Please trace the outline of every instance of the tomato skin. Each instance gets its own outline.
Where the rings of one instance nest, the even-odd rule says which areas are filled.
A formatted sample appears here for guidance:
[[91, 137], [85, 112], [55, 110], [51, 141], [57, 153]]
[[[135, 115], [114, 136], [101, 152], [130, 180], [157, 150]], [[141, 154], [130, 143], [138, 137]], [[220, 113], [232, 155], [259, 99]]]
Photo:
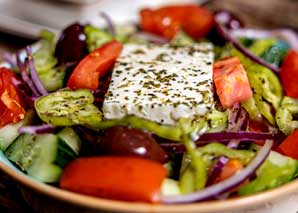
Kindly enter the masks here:
[[238, 160], [236, 159], [230, 159], [223, 167], [219, 175], [215, 180], [215, 183], [217, 183], [222, 181], [236, 174], [236, 173], [244, 168], [243, 164]]
[[223, 59], [217, 62], [213, 66], [213, 78], [218, 96], [223, 107], [226, 108], [233, 106], [235, 103], [239, 103], [252, 97], [252, 91], [244, 68], [237, 57], [232, 57], [230, 58]]
[[140, 11], [140, 23], [142, 30], [150, 32], [162, 36], [170, 40], [181, 30], [183, 30], [187, 33], [194, 38], [200, 38], [205, 36], [210, 30], [214, 23], [214, 19], [212, 13], [206, 9], [195, 5], [179, 5], [175, 6], [167, 6], [159, 8], [160, 9], [152, 10], [147, 8]]
[[[237, 172], [241, 171], [244, 167], [244, 165], [239, 160], [235, 159], [229, 159], [229, 160], [223, 167], [220, 173], [216, 179], [215, 178], [214, 183], [218, 183], [227, 179], [237, 174]], [[249, 181], [247, 178], [241, 185], [233, 188], [228, 191], [231, 193], [232, 193], [236, 191], [243, 185], [249, 183]]]
[[121, 43], [116, 41], [111, 41], [96, 49], [87, 55], [77, 66], [74, 70], [69, 79], [67, 83], [67, 86], [72, 89], [77, 89], [81, 88], [95, 90], [97, 89], [99, 84], [98, 79], [105, 75], [108, 70], [113, 66], [116, 60], [119, 56], [121, 52], [123, 47]]
[[297, 84], [298, 80], [298, 51], [290, 50], [285, 57], [280, 70], [280, 76], [281, 82], [285, 91], [286, 95], [291, 97], [294, 98], [298, 98], [298, 88]]
[[10, 70], [4, 67], [0, 68], [0, 127], [2, 127], [10, 123], [16, 123], [24, 118], [25, 114], [24, 104], [21, 99], [18, 93], [18, 88], [14, 87], [13, 80], [17, 78], [15, 74]]
[[214, 24], [214, 18], [210, 11], [205, 9], [201, 7], [193, 7], [190, 12], [192, 15], [187, 14], [183, 23], [183, 27], [184, 31], [192, 37], [195, 38], [201, 38], [205, 36], [211, 29]]
[[277, 151], [282, 154], [295, 159], [298, 160], [298, 129], [295, 129], [281, 144], [277, 147], [276, 151]]
[[139, 201], [155, 203], [160, 201], [160, 187], [164, 178], [166, 177], [166, 169], [160, 164], [153, 161], [141, 158], [131, 157], [105, 156], [99, 157], [79, 158], [67, 165], [60, 180], [60, 186], [65, 189], [85, 194], [104, 198], [129, 201]]

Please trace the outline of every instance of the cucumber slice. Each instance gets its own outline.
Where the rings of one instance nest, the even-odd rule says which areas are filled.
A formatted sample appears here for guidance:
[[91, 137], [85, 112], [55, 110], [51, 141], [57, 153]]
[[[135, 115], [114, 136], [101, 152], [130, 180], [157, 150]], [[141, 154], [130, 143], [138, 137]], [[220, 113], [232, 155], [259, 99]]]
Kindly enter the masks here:
[[66, 143], [78, 156], [79, 154], [79, 153], [81, 145], [81, 141], [79, 137], [72, 128], [68, 127], [67, 127], [63, 129], [56, 135], [60, 138], [60, 139]]
[[77, 156], [72, 149], [57, 136], [53, 134], [34, 135], [24, 134], [19, 136], [7, 150], [5, 153], [8, 159], [12, 161], [20, 167], [24, 171], [30, 176], [34, 178], [43, 182], [53, 183], [58, 181], [65, 165], [66, 164]]
[[5, 151], [11, 144], [20, 134], [18, 131], [19, 128], [28, 124], [31, 122], [34, 116], [34, 112], [32, 111], [28, 111], [25, 116], [25, 118], [17, 123], [13, 124], [8, 124], [1, 128], [0, 129], [0, 149], [3, 151]]

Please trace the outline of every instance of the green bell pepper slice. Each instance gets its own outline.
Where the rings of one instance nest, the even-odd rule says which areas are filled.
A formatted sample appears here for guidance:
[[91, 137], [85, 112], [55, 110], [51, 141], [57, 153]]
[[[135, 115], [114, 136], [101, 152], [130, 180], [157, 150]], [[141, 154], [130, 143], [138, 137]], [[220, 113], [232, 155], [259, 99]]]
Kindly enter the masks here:
[[237, 150], [228, 148], [226, 145], [214, 142], [206, 145], [197, 149], [203, 155], [211, 155], [215, 157], [225, 156], [226, 157], [230, 159], [237, 159], [241, 161], [244, 165], [246, 165], [254, 158], [255, 154], [255, 152], [248, 150]]
[[[280, 82], [277, 76], [270, 70], [260, 65], [256, 64], [249, 59], [243, 56], [241, 53], [234, 49], [233, 48], [231, 52], [233, 56], [238, 56], [245, 68], [251, 86], [253, 90], [253, 101], [249, 99], [249, 102], [244, 103], [243, 106], [248, 112], [252, 118], [257, 118], [259, 113], [263, 115], [272, 125], [275, 125], [275, 119], [273, 114], [272, 116], [271, 104], [276, 111], [280, 105], [283, 94], [282, 87]], [[254, 43], [251, 48], [252, 50], [257, 49], [259, 43]], [[255, 50], [255, 52], [259, 53], [263, 53], [265, 50], [261, 48], [263, 50], [259, 52]], [[256, 112], [256, 108], [258, 109]]]
[[88, 25], [84, 27], [84, 32], [86, 36], [86, 40], [88, 51], [91, 52], [104, 44], [114, 39], [113, 38], [113, 37], [107, 32], [99, 28], [89, 25]]
[[[186, 119], [180, 119], [178, 125], [181, 130], [182, 134], [182, 142], [184, 143], [187, 153], [189, 156], [190, 160], [188, 165], [183, 173], [181, 173], [180, 184], [182, 194], [183, 193], [187, 193], [198, 190], [204, 188], [207, 180], [207, 166], [202, 155], [198, 150], [195, 143], [192, 138], [192, 132], [189, 131], [192, 129], [192, 124]], [[207, 127], [206, 122], [200, 122], [197, 126], [196, 133], [200, 134], [205, 131], [206, 131]]]
[[57, 90], [64, 87], [64, 80], [66, 73], [66, 67], [62, 66], [57, 67], [58, 60], [54, 57], [54, 52], [56, 43], [55, 39], [55, 35], [51, 32], [44, 30], [45, 31], [41, 31], [40, 37], [41, 39], [39, 43], [40, 45], [38, 49], [33, 55], [34, 63], [39, 77], [43, 85], [48, 92], [56, 91]]
[[249, 48], [250, 51], [256, 55], [260, 56], [264, 54], [267, 51], [273, 46], [277, 43], [277, 40], [273, 38], [264, 38], [266, 39], [261, 39], [255, 40], [251, 46]]
[[47, 123], [57, 126], [85, 125], [93, 129], [100, 122], [102, 118], [102, 114], [96, 106], [92, 104], [94, 100], [92, 93], [88, 90], [82, 89], [81, 90], [71, 91], [66, 90], [62, 91], [58, 91], [42, 97], [38, 98], [35, 102], [35, 108], [37, 113], [41, 120]]
[[238, 191], [238, 195], [248, 195], [253, 194], [270, 189], [274, 188], [288, 182], [294, 178], [297, 174], [298, 168], [298, 161], [293, 159], [289, 157], [284, 156], [276, 152], [272, 151], [267, 159], [256, 172], [256, 178], [249, 183], [242, 186]]
[[276, 119], [277, 125], [282, 132], [287, 135], [288, 135], [296, 128], [298, 128], [298, 119], [297, 121], [294, 117], [298, 112], [298, 99], [290, 98], [292, 97], [285, 96], [282, 101], [281, 106], [281, 107], [277, 109], [276, 115]]
[[185, 32], [181, 31], [180, 32], [176, 34], [174, 38], [171, 40], [170, 45], [172, 46], [176, 46], [180, 47], [193, 45], [195, 42], [192, 38], [188, 36]]
[[[142, 129], [153, 133], [162, 138], [168, 139], [174, 141], [181, 141], [183, 135], [180, 127], [176, 125], [177, 126], [159, 124], [153, 121], [130, 115], [128, 115], [121, 119], [104, 120], [96, 124], [95, 128], [99, 130], [103, 130], [115, 126], [130, 126], [134, 128]], [[226, 128], [227, 124], [227, 113], [225, 112], [218, 111], [214, 109], [208, 113], [205, 117], [200, 117], [192, 122], [188, 121], [192, 124], [189, 126], [188, 132], [195, 134], [199, 127], [201, 122], [205, 123], [208, 127], [208, 132], [217, 131], [222, 131]]]

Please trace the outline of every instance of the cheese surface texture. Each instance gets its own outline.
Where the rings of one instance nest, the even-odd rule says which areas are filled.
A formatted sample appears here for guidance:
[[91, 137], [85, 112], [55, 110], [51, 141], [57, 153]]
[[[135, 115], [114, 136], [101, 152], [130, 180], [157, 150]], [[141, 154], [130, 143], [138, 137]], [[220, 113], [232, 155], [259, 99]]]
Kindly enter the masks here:
[[212, 45], [208, 43], [203, 43], [185, 47], [173, 47], [166, 45], [152, 45], [126, 44], [120, 56], [117, 61], [113, 70], [111, 82], [103, 104], [103, 113], [105, 119], [120, 119], [128, 115], [132, 115], [160, 123], [170, 125], [175, 125], [180, 118], [187, 118], [194, 119], [207, 113], [213, 107], [212, 76], [212, 68], [214, 55]]

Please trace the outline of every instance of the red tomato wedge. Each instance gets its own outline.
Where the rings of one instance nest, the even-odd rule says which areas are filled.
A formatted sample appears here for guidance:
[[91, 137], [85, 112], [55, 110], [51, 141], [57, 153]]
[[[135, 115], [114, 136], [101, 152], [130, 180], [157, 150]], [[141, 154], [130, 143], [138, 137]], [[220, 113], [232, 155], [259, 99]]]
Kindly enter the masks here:
[[182, 25], [183, 30], [189, 35], [194, 38], [201, 38], [205, 36], [208, 33], [212, 27], [214, 23], [214, 19], [212, 13], [208, 10], [204, 8], [200, 7], [196, 6], [198, 7], [194, 7], [190, 8], [186, 15]]
[[96, 90], [99, 84], [98, 80], [103, 76], [110, 70], [119, 56], [121, 52], [123, 47], [121, 43], [116, 41], [112, 41], [107, 43], [95, 50], [88, 54], [77, 66], [74, 70], [69, 79], [67, 83], [67, 86], [72, 89], [78, 89], [83, 88], [87, 89]]
[[298, 98], [298, 83], [297, 85], [298, 79], [298, 51], [296, 51], [290, 50], [287, 54], [282, 64], [280, 71], [280, 76], [281, 82], [285, 91], [286, 95], [291, 97], [294, 98]]
[[179, 6], [167, 6], [154, 10], [146, 8], [140, 11], [140, 22], [141, 28], [145, 31], [153, 33], [164, 37], [170, 40], [181, 30], [183, 30], [187, 33], [194, 38], [200, 38], [205, 36], [210, 30], [214, 23], [214, 18], [211, 12], [204, 8], [197, 5], [181, 5]]
[[10, 70], [6, 68], [0, 68], [0, 127], [2, 127], [10, 123], [15, 123], [23, 119], [25, 115], [24, 103], [22, 102], [17, 90], [19, 89], [15, 87], [13, 83], [13, 79], [17, 79], [14, 73]]
[[60, 186], [65, 189], [80, 193], [104, 198], [129, 201], [139, 201], [155, 203], [160, 201], [160, 189], [162, 182], [166, 176], [166, 170], [163, 165], [153, 161], [140, 158], [132, 157], [102, 156], [104, 157], [97, 157], [81, 158], [73, 161], [65, 168], [60, 181]]
[[276, 151], [280, 152], [280, 153], [289, 157], [291, 157], [297, 160], [298, 160], [298, 129], [295, 129], [281, 144], [277, 147]]
[[227, 58], [221, 60], [217, 62], [213, 65], [213, 78], [218, 96], [223, 107], [226, 108], [230, 107], [237, 103], [244, 101], [252, 97], [252, 91], [244, 68], [237, 57], [233, 57]]

